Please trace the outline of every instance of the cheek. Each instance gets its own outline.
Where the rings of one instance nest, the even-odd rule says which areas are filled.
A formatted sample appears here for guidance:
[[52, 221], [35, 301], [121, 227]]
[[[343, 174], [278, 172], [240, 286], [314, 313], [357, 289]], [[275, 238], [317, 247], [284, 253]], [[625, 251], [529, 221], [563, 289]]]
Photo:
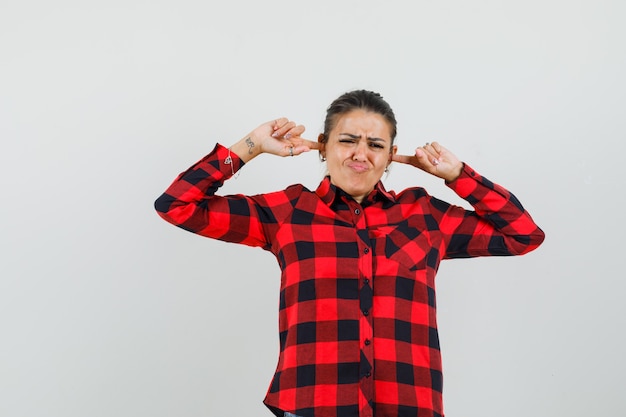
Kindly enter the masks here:
[[336, 154], [331, 155], [331, 156], [327, 155], [326, 166], [329, 171], [331, 171], [341, 167], [342, 163], [343, 160], [336, 155]]
[[347, 152], [341, 152], [343, 151], [334, 148], [332, 152], [328, 152], [326, 156], [327, 156], [328, 161], [331, 161], [336, 164], [342, 164], [349, 156]]
[[383, 155], [380, 155], [376, 162], [376, 165], [385, 169], [388, 163], [389, 163], [390, 158], [391, 157], [387, 154]]

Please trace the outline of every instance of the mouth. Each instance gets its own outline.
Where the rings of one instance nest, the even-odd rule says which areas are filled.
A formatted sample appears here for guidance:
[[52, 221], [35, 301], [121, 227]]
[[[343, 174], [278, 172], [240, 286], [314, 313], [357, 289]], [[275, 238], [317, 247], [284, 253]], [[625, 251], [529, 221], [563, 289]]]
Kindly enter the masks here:
[[350, 163], [352, 164], [348, 164], [348, 167], [355, 172], [360, 173], [368, 171], [369, 169], [367, 165], [362, 163]]

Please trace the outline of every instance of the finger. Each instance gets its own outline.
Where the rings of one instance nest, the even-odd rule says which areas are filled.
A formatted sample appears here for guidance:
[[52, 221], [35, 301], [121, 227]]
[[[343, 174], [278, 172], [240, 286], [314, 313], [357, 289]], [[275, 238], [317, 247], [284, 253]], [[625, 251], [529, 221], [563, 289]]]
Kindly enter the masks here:
[[416, 149], [415, 154], [416, 157], [419, 162], [419, 166], [423, 169], [428, 172], [432, 172], [437, 170], [437, 166], [440, 162], [439, 156], [434, 154], [434, 150], [430, 145], [427, 147], [421, 147]]
[[302, 145], [298, 146], [294, 146], [293, 149], [293, 156], [297, 156], [310, 151], [311, 150], [309, 147]]
[[308, 140], [300, 137], [296, 137], [288, 141], [293, 145], [293, 152], [294, 156], [299, 155], [303, 153], [311, 151], [313, 149], [319, 149], [320, 147], [319, 142], [315, 141]]
[[301, 135], [305, 131], [305, 127], [302, 125], [297, 125], [286, 132], [285, 136], [284, 134], [285, 139], [289, 139], [292, 137], [296, 137]]
[[303, 143], [299, 145], [293, 145], [285, 146], [283, 150], [283, 155], [286, 156], [290, 157], [297, 156], [303, 153], [309, 152], [311, 149], [307, 144]]
[[423, 146], [421, 148], [430, 155], [435, 156], [437, 155], [437, 151], [435, 147], [436, 142], [430, 143], [428, 142]]
[[392, 161], [400, 163], [408, 164], [412, 164], [412, 160], [416, 157], [415, 156], [403, 155], [398, 154], [394, 154], [393, 156], [392, 154]]
[[275, 131], [281, 128], [282, 126], [290, 120], [286, 119], [288, 118], [282, 117], [274, 120], [272, 124], [272, 130]]
[[320, 149], [320, 145], [319, 142], [306, 139], [302, 138], [299, 138], [299, 142], [297, 143], [296, 144], [296, 148], [305, 148], [308, 150], [317, 149], [315, 150]]
[[280, 117], [276, 119], [275, 118], [274, 125], [279, 128], [280, 127], [289, 121], [289, 119], [285, 117]]
[[290, 130], [296, 127], [296, 126], [295, 122], [288, 121], [285, 123], [277, 129], [275, 129], [274, 133], [271, 135], [276, 138], [281, 137], [282, 137]]
[[[437, 150], [436, 146], [440, 148], [438, 144], [435, 142], [431, 144], [427, 142], [424, 146], [420, 148], [425, 155], [426, 160], [428, 161], [429, 165], [436, 166], [440, 163], [440, 156]], [[416, 155], [417, 157], [417, 152]]]

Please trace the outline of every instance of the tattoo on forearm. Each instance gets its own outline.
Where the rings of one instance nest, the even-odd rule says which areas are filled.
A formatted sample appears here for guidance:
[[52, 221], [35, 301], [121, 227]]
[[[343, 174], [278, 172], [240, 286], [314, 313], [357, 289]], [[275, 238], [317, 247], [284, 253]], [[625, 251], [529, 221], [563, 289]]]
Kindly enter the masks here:
[[255, 145], [253, 141], [252, 141], [250, 137], [246, 138], [245, 142], [249, 148], [248, 150], [248, 154], [253, 154], [253, 148]]

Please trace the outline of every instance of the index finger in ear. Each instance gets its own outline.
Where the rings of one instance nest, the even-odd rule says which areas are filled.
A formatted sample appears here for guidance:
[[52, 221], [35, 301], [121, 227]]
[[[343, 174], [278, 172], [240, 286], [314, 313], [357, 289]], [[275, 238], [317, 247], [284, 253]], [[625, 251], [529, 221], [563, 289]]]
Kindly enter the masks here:
[[397, 162], [406, 164], [410, 164], [410, 163], [412, 156], [405, 155], [401, 155], [396, 153], [392, 155], [391, 160]]
[[300, 138], [302, 141], [302, 145], [307, 147], [310, 149], [320, 149], [320, 145], [318, 142], [309, 140], [308, 139]]

